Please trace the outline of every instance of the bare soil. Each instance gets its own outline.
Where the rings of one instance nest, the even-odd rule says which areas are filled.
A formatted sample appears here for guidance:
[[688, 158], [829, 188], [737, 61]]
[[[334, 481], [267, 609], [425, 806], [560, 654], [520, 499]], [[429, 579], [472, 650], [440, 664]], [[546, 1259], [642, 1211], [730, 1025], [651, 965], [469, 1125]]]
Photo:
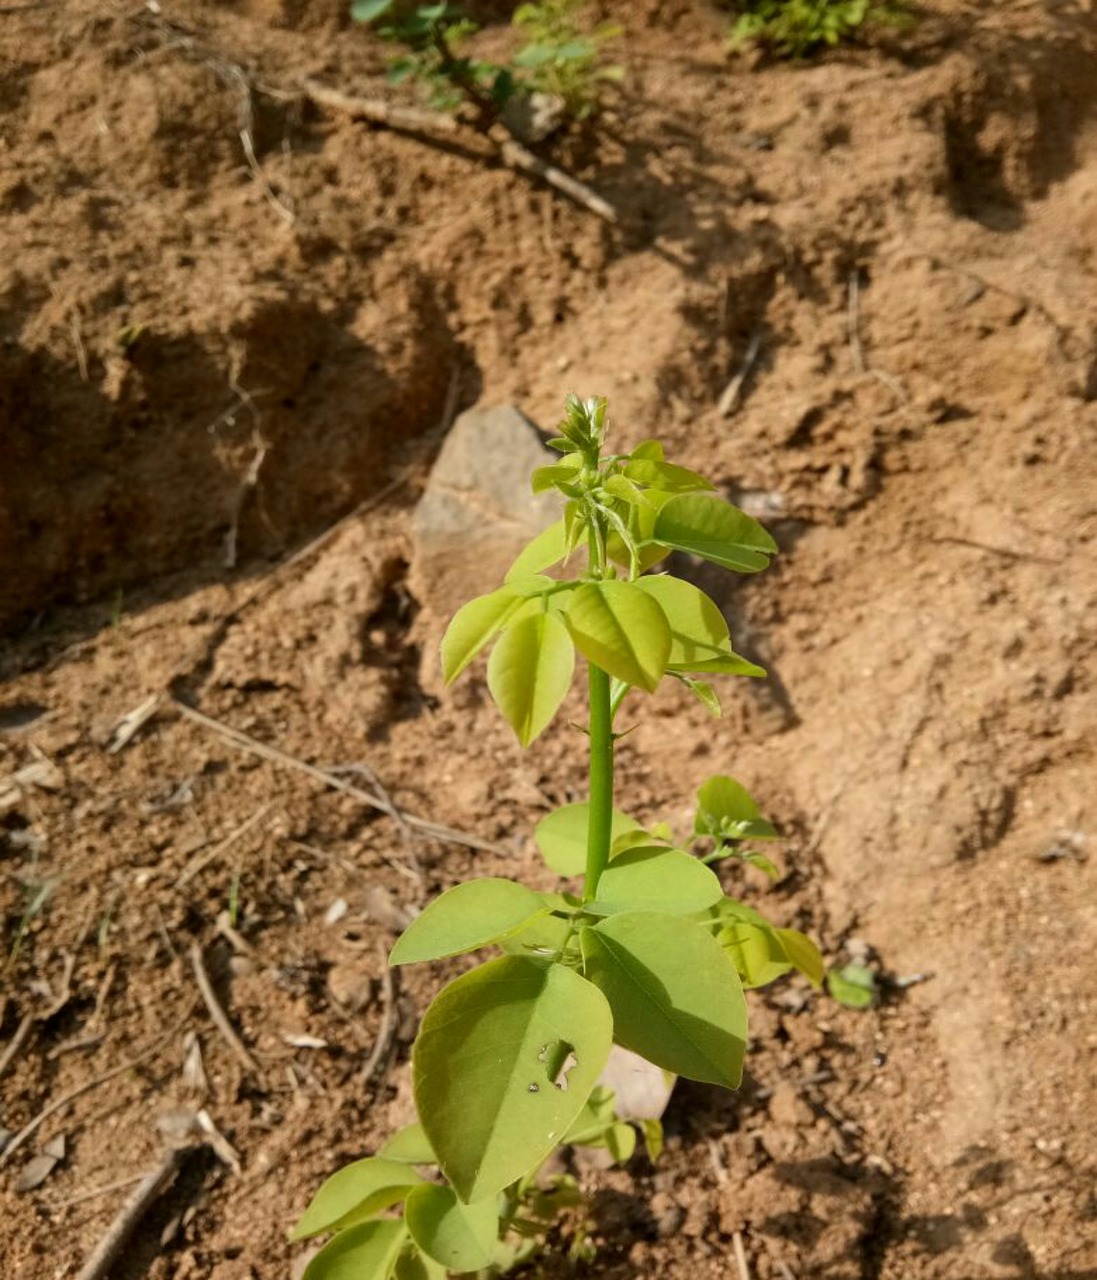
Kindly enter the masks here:
[[[155, 1165], [179, 1109], [204, 1107], [240, 1164], [196, 1153], [113, 1272], [119, 1278], [268, 1280], [295, 1264], [284, 1232], [326, 1173], [375, 1147], [409, 1112], [407, 1057], [417, 1015], [453, 964], [409, 973], [395, 998], [396, 1052], [378, 1082], [360, 1078], [386, 1013], [381, 958], [407, 908], [475, 871], [543, 879], [528, 834], [542, 812], [583, 792], [581, 756], [565, 720], [523, 754], [487, 702], [481, 674], [442, 691], [430, 649], [442, 620], [417, 584], [410, 514], [453, 409], [510, 400], [550, 427], [567, 390], [608, 394], [622, 444], [656, 433], [768, 519], [785, 552], [759, 580], [704, 579], [728, 610], [738, 645], [773, 671], [763, 688], [729, 687], [722, 721], [668, 690], [621, 746], [621, 801], [639, 816], [684, 824], [695, 787], [710, 772], [731, 771], [754, 789], [786, 834], [779, 883], [728, 878], [777, 919], [811, 930], [834, 964], [867, 951], [890, 981], [876, 1009], [855, 1013], [790, 982], [754, 996], [750, 1079], [738, 1095], [682, 1085], [667, 1117], [669, 1149], [658, 1165], [587, 1171], [594, 1259], [566, 1262], [566, 1237], [543, 1267], [551, 1276], [735, 1277], [735, 1233], [758, 1280], [1083, 1280], [1097, 1276], [1096, 691], [1097, 561], [1097, 16], [1091, 3], [927, 4], [915, 30], [795, 68], [725, 58], [725, 14], [699, 0], [645, 0], [626, 12], [626, 89], [599, 127], [558, 140], [548, 154], [620, 209], [615, 228], [462, 143], [440, 146], [316, 110], [299, 92], [306, 75], [358, 93], [383, 93], [383, 48], [343, 20], [344, 0], [161, 0], [159, 15], [95, 0], [9, 8], [0, 31], [0, 616], [0, 857], [5, 966], [0, 977], [0, 1124], [12, 1132], [56, 1107], [0, 1173], [3, 1275], [48, 1280], [75, 1274], [130, 1192], [106, 1189]], [[240, 747], [177, 709], [174, 698], [310, 765], [369, 767], [346, 779], [498, 847], [495, 853], [416, 839], [358, 800]], [[191, 963], [194, 943], [254, 1067], [246, 1067], [207, 1015]], [[26, 1161], [63, 1134], [65, 1157], [37, 1189], [15, 1190]], [[715, 406], [756, 336], [761, 344], [735, 415]], [[110, 750], [113, 726], [155, 693], [159, 707], [126, 746]], [[37, 763], [39, 780], [14, 791], [2, 779]], [[343, 516], [322, 546], [288, 558]], [[215, 927], [232, 903], [238, 936]]]

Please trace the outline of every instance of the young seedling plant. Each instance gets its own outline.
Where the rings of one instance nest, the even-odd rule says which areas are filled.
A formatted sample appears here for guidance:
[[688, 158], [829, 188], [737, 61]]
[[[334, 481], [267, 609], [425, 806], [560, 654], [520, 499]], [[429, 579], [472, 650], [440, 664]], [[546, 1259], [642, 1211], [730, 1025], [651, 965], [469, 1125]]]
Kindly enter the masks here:
[[[700, 788], [691, 848], [675, 847], [668, 827], [647, 828], [614, 806], [614, 752], [619, 712], [632, 693], [653, 694], [665, 678], [680, 681], [715, 715], [720, 707], [710, 677], [765, 675], [733, 650], [724, 616], [713, 600], [689, 582], [655, 570], [674, 549], [746, 575], [765, 569], [778, 548], [762, 525], [719, 497], [701, 474], [667, 461], [660, 443], [646, 440], [625, 456], [606, 452], [606, 400], [570, 397], [553, 446], [561, 459], [532, 473], [533, 492], [556, 489], [564, 499], [563, 517], [525, 547], [498, 588], [463, 605], [446, 630], [441, 649], [445, 679], [453, 682], [489, 644], [488, 689], [524, 747], [550, 724], [571, 686], [577, 654], [585, 661], [589, 693], [589, 795], [542, 818], [534, 835], [544, 861], [564, 882], [558, 892], [537, 892], [514, 880], [489, 876], [456, 885], [429, 904], [393, 946], [392, 965], [430, 961], [491, 948], [498, 954], [447, 984], [425, 1012], [414, 1046], [411, 1071], [419, 1121], [397, 1132], [374, 1156], [350, 1164], [325, 1181], [293, 1232], [295, 1239], [335, 1233], [308, 1266], [304, 1280], [427, 1280], [452, 1274], [501, 1275], [533, 1254], [561, 1208], [581, 1201], [575, 1180], [539, 1172], [561, 1144], [604, 1146], [621, 1162], [632, 1156], [637, 1132], [615, 1115], [613, 1095], [598, 1082], [614, 1042], [672, 1074], [730, 1089], [739, 1086], [747, 1040], [746, 988], [764, 985], [795, 967], [819, 987], [824, 969], [816, 946], [797, 930], [776, 928], [746, 904], [726, 896], [711, 863], [736, 855], [772, 871], [772, 863], [740, 845], [776, 834], [742, 786], [727, 776], [710, 777]], [[662, 1144], [657, 1121], [639, 1124], [653, 1159]]]

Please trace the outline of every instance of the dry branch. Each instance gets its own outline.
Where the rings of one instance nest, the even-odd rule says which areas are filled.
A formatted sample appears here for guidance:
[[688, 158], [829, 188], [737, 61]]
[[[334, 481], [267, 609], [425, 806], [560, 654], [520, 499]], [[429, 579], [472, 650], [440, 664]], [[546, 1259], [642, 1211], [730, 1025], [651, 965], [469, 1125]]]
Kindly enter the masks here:
[[178, 1032], [190, 1014], [189, 1007], [183, 1019], [139, 1054], [75, 1088], [50, 1103], [16, 1134], [0, 1154], [0, 1168], [7, 1162], [11, 1157], [37, 1130], [48, 1118], [62, 1110], [78, 1098], [138, 1066], [158, 1054]]
[[350, 95], [324, 85], [313, 79], [306, 79], [302, 86], [306, 98], [318, 106], [341, 112], [353, 119], [363, 120], [397, 130], [426, 135], [455, 135], [459, 130], [459, 125], [453, 117], [442, 113], [393, 104], [383, 100]]
[[[172, 699], [176, 709], [187, 718], [222, 737], [241, 750], [304, 774], [330, 788], [348, 795], [369, 807], [396, 819], [397, 811], [380, 797], [351, 784], [330, 772], [309, 764], [277, 748], [272, 747], [201, 712], [177, 699]], [[496, 853], [503, 852], [498, 846], [458, 830], [399, 810], [399, 818], [411, 829], [427, 838], [459, 844], [472, 849]], [[412, 870], [390, 857], [389, 862], [415, 881], [419, 878]]]
[[[434, 136], [452, 136], [461, 130], [456, 120], [441, 113], [397, 106], [381, 100], [356, 97], [322, 85], [313, 80], [305, 80], [303, 87], [304, 95], [316, 105], [343, 112], [355, 119], [363, 119], [379, 125], [415, 134], [428, 139]], [[502, 125], [495, 125], [488, 134], [502, 163], [511, 169], [542, 181], [607, 222], [615, 224], [620, 220], [616, 209], [587, 185], [537, 156], [516, 139]]]
[[116, 1217], [79, 1273], [76, 1280], [103, 1280], [121, 1255], [133, 1233], [150, 1207], [173, 1179], [185, 1155], [183, 1150], [173, 1149], [166, 1153], [159, 1166], [144, 1177], [133, 1195]]
[[362, 1070], [361, 1077], [363, 1083], [370, 1084], [383, 1072], [394, 1044], [398, 1023], [397, 997], [398, 987], [398, 971], [389, 965], [385, 948], [380, 948], [382, 967], [381, 977], [382, 1015], [376, 1042]]

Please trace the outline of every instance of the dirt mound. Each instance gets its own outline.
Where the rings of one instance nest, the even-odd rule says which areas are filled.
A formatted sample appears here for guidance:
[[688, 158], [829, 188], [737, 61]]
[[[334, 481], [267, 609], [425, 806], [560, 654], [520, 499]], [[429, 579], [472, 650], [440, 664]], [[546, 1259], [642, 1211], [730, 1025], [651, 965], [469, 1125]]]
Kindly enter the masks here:
[[[787, 833], [780, 883], [731, 872], [727, 884], [820, 938], [831, 963], [867, 954], [887, 978], [879, 1006], [859, 1014], [787, 984], [753, 999], [751, 1079], [739, 1095], [682, 1086], [668, 1112], [668, 1151], [658, 1165], [586, 1171], [594, 1262], [547, 1258], [544, 1275], [727, 1277], [738, 1234], [757, 1280], [1080, 1280], [1094, 1273], [1095, 1165], [1084, 1120], [1095, 1112], [1093, 833], [1097, 356], [1097, 24], [1089, 7], [930, 5], [913, 32], [799, 67], [727, 64], [724, 13], [703, 3], [644, 3], [627, 13], [625, 92], [599, 128], [558, 139], [550, 153], [619, 209], [614, 228], [461, 143], [438, 146], [321, 112], [300, 91], [305, 78], [382, 95], [384, 51], [328, 0], [172, 4], [134, 16], [87, 0], [9, 16], [1, 30], [0, 613], [12, 630], [0, 656], [0, 895], [9, 960], [0, 992], [0, 1126], [14, 1131], [59, 1104], [0, 1174], [7, 1271], [43, 1280], [87, 1256], [126, 1193], [110, 1187], [154, 1164], [180, 1109], [205, 1108], [234, 1153], [193, 1155], [118, 1274], [266, 1280], [292, 1265], [283, 1229], [335, 1165], [370, 1151], [409, 1113], [408, 1040], [443, 972], [412, 972], [396, 997], [383, 985], [381, 952], [412, 906], [469, 874], [512, 874], [547, 886], [528, 837], [536, 818], [586, 786], [567, 721], [583, 718], [579, 692], [533, 751], [519, 753], [474, 674], [447, 692], [427, 669], [441, 620], [417, 570], [411, 513], [445, 421], [461, 406], [515, 402], [549, 428], [567, 390], [607, 393], [622, 445], [656, 434], [770, 523], [784, 550], [773, 572], [737, 585], [709, 577], [741, 650], [767, 664], [770, 680], [728, 690], [722, 721], [667, 691], [620, 746], [622, 803], [683, 828], [694, 789], [709, 772], [735, 772]], [[489, 850], [415, 839], [361, 799], [377, 787], [408, 809], [468, 832]], [[194, 945], [254, 1068], [214, 1029], [197, 992]], [[67, 1154], [41, 1188], [19, 1195], [12, 1174], [59, 1134]], [[384, 1022], [396, 1029], [390, 1070], [370, 1087], [360, 1073]], [[363, 501], [363, 509], [299, 556], [292, 549]], [[339, 770], [328, 790], [291, 762]], [[127, 714], [144, 725], [118, 748]]]

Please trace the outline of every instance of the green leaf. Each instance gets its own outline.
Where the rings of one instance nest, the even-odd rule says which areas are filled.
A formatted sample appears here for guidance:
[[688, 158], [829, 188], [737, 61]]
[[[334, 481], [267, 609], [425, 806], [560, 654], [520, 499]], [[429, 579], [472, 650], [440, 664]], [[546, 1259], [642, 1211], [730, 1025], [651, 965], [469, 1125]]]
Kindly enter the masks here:
[[614, 1035], [617, 1042], [669, 1071], [695, 1080], [736, 1088], [740, 1082], [747, 1035], [747, 1008], [736, 969], [705, 927], [693, 921], [650, 913], [629, 913], [612, 916], [580, 933], [587, 976], [604, 992], [613, 1011]]
[[619, 679], [650, 692], [655, 690], [664, 672], [671, 647], [670, 629], [663, 611], [653, 599], [632, 583], [616, 581], [591, 582], [579, 588], [570, 599], [565, 616], [567, 627], [576, 645], [588, 660]]
[[448, 626], [441, 644], [442, 665], [445, 681], [448, 685], [462, 672], [488, 642], [526, 602], [522, 595], [508, 585], [489, 594], [475, 598], [460, 608]]
[[545, 905], [546, 913], [537, 917], [524, 927], [500, 941], [501, 948], [510, 955], [536, 957], [552, 956], [560, 952], [568, 941], [571, 930], [570, 922], [562, 916], [548, 913], [561, 908], [571, 910], [559, 894], [540, 894], [540, 898]]
[[312, 1259], [305, 1271], [302, 1280], [388, 1280], [407, 1234], [404, 1222], [397, 1220], [385, 1220], [365, 1223], [339, 1233]]
[[686, 468], [660, 460], [645, 458], [638, 459], [634, 457], [624, 466], [624, 475], [636, 483], [655, 486], [667, 492], [681, 492], [695, 490], [710, 490], [714, 488], [711, 482], [698, 473]]
[[494, 647], [488, 663], [488, 686], [498, 706], [516, 733], [522, 746], [528, 746], [549, 724], [568, 691], [574, 668], [574, 653], [567, 629], [555, 613], [545, 612], [519, 618], [508, 627]]
[[393, 0], [355, 0], [350, 9], [351, 18], [355, 21], [363, 23], [370, 23], [382, 16], [392, 8]]
[[446, 1280], [448, 1273], [446, 1268], [423, 1254], [412, 1242], [400, 1255], [391, 1274], [393, 1280]]
[[512, 564], [505, 577], [506, 582], [538, 573], [565, 558], [564, 527], [563, 519], [555, 522], [539, 534], [525, 547]]
[[792, 929], [776, 929], [776, 934], [788, 958], [794, 967], [805, 976], [816, 990], [822, 989], [825, 976], [825, 967], [823, 959], [816, 944], [802, 932]]
[[667, 667], [687, 667], [694, 662], [732, 656], [728, 627], [721, 611], [707, 595], [689, 582], [665, 575], [641, 577], [635, 585], [656, 600], [666, 616], [671, 632], [672, 642]]
[[[469, 1204], [486, 1198], [533, 1170], [561, 1139], [576, 1118], [607, 1059], [612, 1037], [612, 1016], [603, 994], [575, 971], [560, 965], [545, 966], [527, 959], [506, 957], [490, 962], [450, 983], [430, 1006], [422, 1022], [413, 1057], [414, 1092], [420, 1119], [442, 1170], [462, 1200]], [[563, 1065], [556, 1062], [560, 1046], [570, 1046]]]
[[633, 848], [612, 859], [599, 878], [594, 906], [610, 911], [649, 911], [680, 915], [688, 915], [706, 909], [723, 897], [722, 886], [711, 869], [687, 853], [659, 846]]
[[755, 988], [767, 985], [793, 968], [773, 928], [740, 921], [730, 924], [717, 934], [717, 941], [734, 964], [746, 988]]
[[683, 677], [683, 682], [689, 690], [714, 718], [720, 718], [722, 714], [722, 709], [716, 689], [704, 682]]
[[648, 460], [663, 461], [665, 457], [664, 447], [660, 441], [654, 439], [650, 439], [642, 442], [634, 448], [629, 456], [633, 460]]
[[614, 1125], [605, 1133], [605, 1144], [616, 1163], [623, 1165], [629, 1161], [634, 1153], [637, 1139], [636, 1130], [629, 1124], [621, 1122]]
[[826, 976], [827, 989], [834, 999], [845, 1006], [856, 1009], [863, 1009], [873, 1006], [877, 997], [877, 985], [874, 971], [864, 966], [850, 964], [841, 968], [830, 970]]
[[451, 1188], [432, 1184], [425, 1184], [416, 1188], [408, 1197], [405, 1208], [405, 1219], [409, 1233], [424, 1254], [450, 1270], [461, 1273], [475, 1271], [491, 1264], [498, 1235], [499, 1220], [496, 1195], [470, 1205], [460, 1202]]
[[715, 674], [733, 675], [763, 678], [767, 675], [766, 669], [734, 653], [712, 657], [708, 659], [699, 659], [674, 670], [682, 670], [697, 674]]
[[390, 963], [394, 965], [426, 961], [463, 953], [497, 942], [514, 933], [548, 910], [538, 894], [522, 885], [506, 879], [490, 877], [472, 880], [456, 885], [431, 902], [407, 928], [391, 950]]
[[[562, 806], [542, 818], [534, 830], [534, 840], [548, 867], [559, 875], [567, 877], [583, 874], [585, 870], [589, 821], [589, 804], [583, 802]], [[642, 832], [642, 827], [634, 819], [615, 809], [612, 816], [611, 843], [630, 832]]]
[[412, 1164], [427, 1165], [436, 1163], [436, 1158], [419, 1123], [413, 1122], [397, 1131], [378, 1151], [378, 1155], [387, 1159]]
[[563, 1139], [563, 1143], [575, 1145], [589, 1145], [601, 1139], [607, 1129], [616, 1123], [613, 1092], [603, 1086], [596, 1086], [579, 1115]]
[[683, 493], [673, 497], [662, 506], [655, 519], [653, 537], [656, 542], [705, 559], [732, 570], [747, 573], [757, 572], [768, 567], [769, 557], [777, 552], [777, 545], [760, 523], [719, 498], [695, 493]]
[[306, 1210], [291, 1232], [291, 1240], [299, 1240], [330, 1230], [336, 1230], [372, 1216], [403, 1199], [409, 1188], [424, 1180], [406, 1164], [395, 1160], [371, 1157], [353, 1163], [336, 1172], [323, 1183]]
[[[659, 507], [672, 496], [657, 490], [649, 490], [644, 493], [644, 505], [630, 505], [625, 523], [634, 543], [639, 548], [639, 567], [641, 572], [647, 571], [667, 557], [670, 548], [661, 546], [651, 540]], [[631, 558], [624, 541], [616, 531], [611, 529], [606, 541], [606, 551], [611, 560], [620, 565], [631, 567]]]
[[635, 1122], [639, 1127], [651, 1162], [656, 1163], [664, 1148], [664, 1138], [663, 1127], [659, 1119], [653, 1118], [638, 1118]]
[[[531, 489], [534, 494], [539, 494], [557, 486], [573, 486], [576, 478], [576, 473], [582, 465], [582, 457], [577, 454], [571, 454], [565, 462], [535, 468], [531, 474]], [[578, 492], [572, 489], [572, 496], [579, 496]]]
[[777, 833], [770, 823], [761, 818], [757, 804], [742, 785], [730, 777], [718, 775], [705, 780], [698, 792], [698, 807], [695, 815], [694, 832], [700, 836], [709, 835], [728, 840], [775, 838]]

